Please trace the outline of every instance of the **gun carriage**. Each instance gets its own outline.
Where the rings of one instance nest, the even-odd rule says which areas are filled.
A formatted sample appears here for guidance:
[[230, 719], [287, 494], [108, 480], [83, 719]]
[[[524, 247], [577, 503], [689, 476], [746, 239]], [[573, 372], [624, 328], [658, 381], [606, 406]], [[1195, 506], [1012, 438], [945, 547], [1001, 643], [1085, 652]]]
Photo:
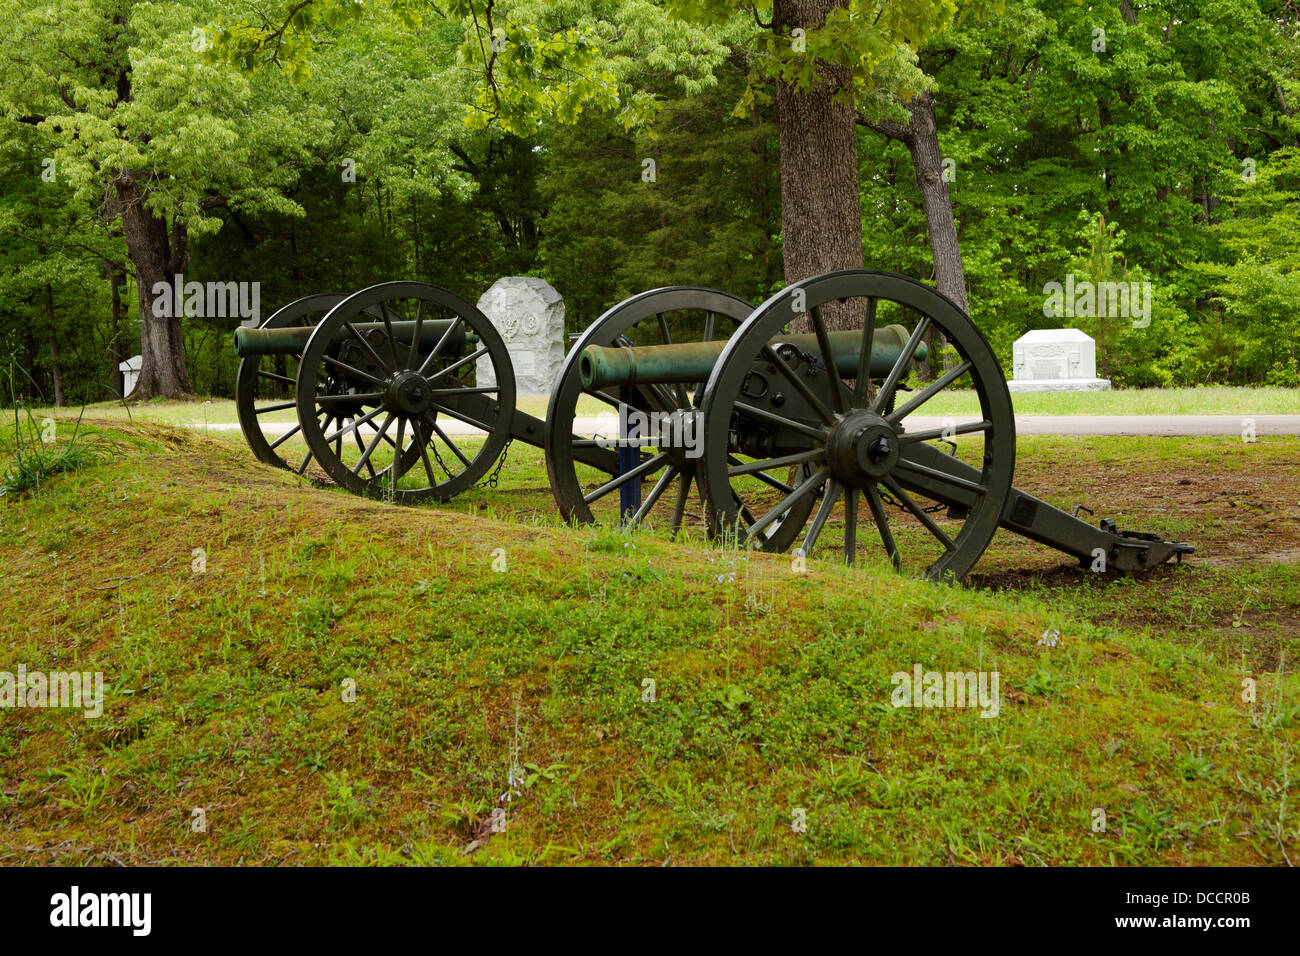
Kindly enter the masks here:
[[[966, 577], [1000, 527], [1077, 557], [1083, 565], [1128, 572], [1150, 569], [1193, 549], [1102, 520], [1096, 527], [1013, 486], [1016, 426], [1005, 378], [984, 336], [959, 307], [927, 285], [892, 273], [854, 270], [821, 275], [793, 284], [757, 306], [713, 288], [673, 287], [649, 291], [617, 304], [593, 322], [570, 349], [555, 382], [543, 420], [518, 409], [514, 374], [504, 341], [486, 315], [447, 290], [415, 282], [384, 283], [350, 295], [311, 295], [279, 310], [259, 328], [236, 331], [238, 409], [244, 433], [259, 460], [305, 473], [312, 460], [330, 479], [353, 493], [404, 503], [447, 500], [495, 474], [512, 439], [544, 450], [551, 491], [563, 517], [572, 523], [662, 521], [676, 534], [693, 517], [712, 535], [771, 552], [799, 548], [809, 556], [831, 530], [849, 564], [872, 539], [894, 566], [952, 582]], [[938, 396], [953, 389], [978, 398], [979, 415], [929, 428], [908, 426]], [[952, 352], [934, 380], [907, 385], [933, 341], [946, 341]], [[670, 437], [628, 433], [629, 413], [691, 424]], [[618, 416], [619, 434], [596, 434], [591, 409]], [[275, 435], [265, 416], [293, 408], [298, 423]], [[294, 434], [306, 440], [306, 457], [288, 461], [280, 451]], [[280, 398], [263, 404], [268, 387]]]

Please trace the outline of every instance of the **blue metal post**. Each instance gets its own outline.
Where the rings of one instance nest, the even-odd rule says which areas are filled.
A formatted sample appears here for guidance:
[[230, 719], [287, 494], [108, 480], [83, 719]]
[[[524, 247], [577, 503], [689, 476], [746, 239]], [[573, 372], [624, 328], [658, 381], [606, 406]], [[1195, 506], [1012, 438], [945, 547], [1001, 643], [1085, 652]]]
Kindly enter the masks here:
[[[623, 410], [631, 407], [632, 388], [628, 386], [620, 386], [619, 391], [620, 402], [618, 459], [619, 475], [624, 475], [637, 466], [639, 455], [639, 446], [628, 441], [625, 429], [627, 417]], [[637, 478], [619, 485], [620, 509], [620, 522], [626, 522], [638, 511], [642, 503], [641, 480]]]

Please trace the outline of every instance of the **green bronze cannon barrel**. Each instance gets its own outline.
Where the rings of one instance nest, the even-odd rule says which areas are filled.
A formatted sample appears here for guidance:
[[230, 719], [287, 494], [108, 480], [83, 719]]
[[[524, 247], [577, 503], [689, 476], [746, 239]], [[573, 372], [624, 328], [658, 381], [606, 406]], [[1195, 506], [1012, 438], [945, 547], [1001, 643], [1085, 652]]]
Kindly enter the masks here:
[[[707, 381], [726, 344], [725, 340], [712, 342], [629, 347], [587, 346], [579, 361], [580, 377], [584, 388], [598, 388], [615, 385], [699, 383]], [[901, 324], [875, 329], [868, 374], [874, 379], [886, 376], [896, 362], [910, 334]], [[829, 339], [838, 373], [843, 377], [851, 377], [857, 373], [862, 336], [859, 330], [830, 332]], [[787, 345], [819, 357], [820, 350], [815, 334], [808, 333], [772, 338], [770, 345]], [[913, 360], [924, 360], [929, 352], [923, 341], [917, 348]]]
[[[234, 346], [236, 355], [242, 358], [265, 355], [298, 355], [305, 349], [314, 326], [267, 328], [240, 327], [234, 331]], [[420, 331], [420, 349], [425, 352], [437, 345], [454, 321], [449, 319], [430, 320], [422, 321]], [[396, 341], [408, 346], [417, 326], [415, 321], [397, 321], [391, 323]], [[447, 343], [452, 355], [460, 350], [467, 340], [463, 321]], [[353, 323], [353, 328], [363, 335], [373, 330], [383, 330], [387, 335], [387, 326], [382, 322]], [[345, 330], [337, 338], [351, 337]]]

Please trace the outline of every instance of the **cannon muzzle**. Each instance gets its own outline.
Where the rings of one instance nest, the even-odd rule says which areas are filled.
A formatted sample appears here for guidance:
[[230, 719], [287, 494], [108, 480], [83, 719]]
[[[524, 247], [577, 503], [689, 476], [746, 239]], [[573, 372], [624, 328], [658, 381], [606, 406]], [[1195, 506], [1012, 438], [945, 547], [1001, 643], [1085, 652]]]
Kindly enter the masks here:
[[[240, 327], [234, 331], [235, 354], [241, 358], [266, 355], [298, 355], [304, 350], [315, 326], [276, 328], [256, 328]], [[421, 351], [432, 350], [455, 321], [448, 319], [430, 320], [421, 322], [419, 347]], [[394, 336], [398, 342], [408, 347], [415, 333], [416, 321], [397, 321], [391, 323]], [[464, 323], [459, 323], [456, 331], [447, 342], [452, 354], [460, 351], [467, 339]], [[386, 323], [373, 321], [351, 324], [362, 335], [374, 330], [382, 330], [387, 334]], [[350, 334], [344, 328], [339, 335], [340, 339], [349, 338]]]
[[[615, 385], [701, 383], [707, 380], [726, 345], [725, 341], [629, 347], [588, 346], [579, 360], [579, 372], [584, 388], [598, 388]], [[875, 329], [869, 368], [870, 378], [883, 378], [892, 369], [909, 337], [909, 331], [899, 324]], [[851, 377], [857, 374], [862, 336], [859, 330], [829, 332], [829, 338], [837, 371], [841, 377]], [[776, 337], [769, 342], [773, 348], [785, 345], [816, 356], [821, 355], [816, 335], [809, 333]], [[923, 341], [917, 347], [913, 360], [924, 360], [929, 352]]]

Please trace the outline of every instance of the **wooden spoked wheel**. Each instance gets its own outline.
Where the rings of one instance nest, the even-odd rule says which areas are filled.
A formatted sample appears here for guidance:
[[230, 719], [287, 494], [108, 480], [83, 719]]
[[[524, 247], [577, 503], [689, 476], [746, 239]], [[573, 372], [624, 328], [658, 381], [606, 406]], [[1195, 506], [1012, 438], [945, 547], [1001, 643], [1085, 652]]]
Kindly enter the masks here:
[[[404, 503], [448, 500], [478, 482], [496, 462], [509, 438], [516, 397], [513, 370], [502, 338], [482, 311], [447, 290], [417, 282], [393, 282], [373, 286], [345, 298], [320, 321], [301, 356], [296, 399], [302, 432], [315, 459], [333, 480], [353, 493]], [[396, 470], [387, 467], [395, 458], [401, 463]]]
[[[1015, 430], [1011, 402], [1002, 371], [984, 336], [959, 307], [931, 288], [904, 276], [873, 271], [845, 271], [812, 278], [786, 288], [759, 306], [730, 340], [705, 386], [702, 402], [705, 450], [703, 486], [711, 531], [757, 547], [769, 528], [796, 520], [815, 503], [815, 512], [799, 545], [808, 554], [835, 527], [847, 562], [854, 562], [868, 527], [880, 543], [876, 552], [899, 568], [910, 567], [936, 579], [959, 580], [968, 573], [995, 534], [1011, 487], [1015, 457]], [[974, 420], [942, 422], [939, 427], [908, 428], [908, 419], [941, 392], [964, 388], [977, 395], [981, 414]], [[762, 512], [745, 516], [735, 504], [759, 472], [797, 465], [808, 474]], [[902, 392], [917, 349], [934, 332], [941, 333], [957, 354], [954, 363], [933, 381]], [[872, 375], [871, 350], [875, 330], [889, 324], [903, 325], [907, 338], [883, 377]], [[805, 318], [816, 337], [816, 347], [808, 351], [781, 343], [792, 322]], [[828, 327], [829, 303], [840, 303], [838, 329]]]

